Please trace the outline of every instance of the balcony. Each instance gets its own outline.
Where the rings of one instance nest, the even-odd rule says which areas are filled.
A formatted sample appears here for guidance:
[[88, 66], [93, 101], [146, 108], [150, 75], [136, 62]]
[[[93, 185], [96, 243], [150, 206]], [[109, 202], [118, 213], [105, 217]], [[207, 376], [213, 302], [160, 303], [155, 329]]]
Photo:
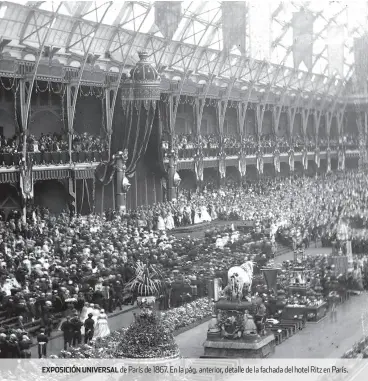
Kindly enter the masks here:
[[68, 151], [59, 151], [57, 152], [32, 152], [28, 153], [30, 159], [34, 166], [44, 166], [64, 164], [75, 163], [88, 163], [99, 162], [107, 160], [108, 158], [107, 152], [91, 151], [86, 151], [72, 152], [72, 157], [70, 161], [70, 156]]

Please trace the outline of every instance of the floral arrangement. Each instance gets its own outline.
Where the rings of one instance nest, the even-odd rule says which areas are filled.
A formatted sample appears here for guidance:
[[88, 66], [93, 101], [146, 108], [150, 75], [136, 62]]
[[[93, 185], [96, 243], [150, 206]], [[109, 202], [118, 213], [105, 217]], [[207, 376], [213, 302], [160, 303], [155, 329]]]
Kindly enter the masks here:
[[151, 311], [142, 311], [139, 315], [135, 316], [135, 320], [132, 324], [126, 331], [115, 353], [115, 358], [168, 358], [179, 357], [179, 349], [173, 337], [172, 333], [167, 331], [162, 319], [157, 315]]
[[240, 311], [222, 310], [219, 318], [218, 325], [224, 332], [224, 336], [228, 338], [234, 338], [241, 337], [241, 334], [244, 330], [244, 314]]
[[164, 322], [166, 328], [169, 332], [173, 332], [192, 324], [212, 314], [212, 304], [208, 298], [201, 298], [177, 308], [163, 312], [161, 316]]

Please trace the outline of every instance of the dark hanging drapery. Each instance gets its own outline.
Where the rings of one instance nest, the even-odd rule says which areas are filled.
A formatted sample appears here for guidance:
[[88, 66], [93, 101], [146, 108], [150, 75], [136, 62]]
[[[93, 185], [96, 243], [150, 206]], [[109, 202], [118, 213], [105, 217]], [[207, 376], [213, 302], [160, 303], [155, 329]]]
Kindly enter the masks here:
[[157, 110], [157, 102], [154, 100], [137, 100], [131, 101], [123, 100], [123, 119], [121, 123], [121, 128], [115, 128], [112, 135], [111, 146], [111, 154], [128, 149], [128, 159], [126, 165], [126, 175], [132, 177], [135, 172], [137, 164], [146, 151], [151, 133], [153, 123]]
[[163, 119], [161, 113], [161, 107], [158, 107], [155, 116], [151, 132], [151, 134], [144, 157], [144, 161], [146, 165], [151, 171], [153, 173], [160, 178], [168, 176], [164, 167], [164, 162], [162, 146], [162, 141]]
[[169, 102], [163, 99], [159, 102], [159, 104], [160, 120], [162, 133], [164, 140], [169, 140], [169, 136], [173, 136], [174, 132], [170, 122], [170, 113], [169, 106], [170, 108]]

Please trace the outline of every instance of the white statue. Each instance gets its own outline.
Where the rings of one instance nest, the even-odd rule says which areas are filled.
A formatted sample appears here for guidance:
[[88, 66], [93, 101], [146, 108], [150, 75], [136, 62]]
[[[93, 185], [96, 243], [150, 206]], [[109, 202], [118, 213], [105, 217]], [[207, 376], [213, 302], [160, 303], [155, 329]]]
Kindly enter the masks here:
[[232, 298], [237, 298], [240, 302], [242, 298], [244, 288], [250, 290], [252, 284], [253, 274], [253, 262], [248, 261], [240, 266], [236, 266], [229, 269], [228, 274], [228, 283], [231, 287]]

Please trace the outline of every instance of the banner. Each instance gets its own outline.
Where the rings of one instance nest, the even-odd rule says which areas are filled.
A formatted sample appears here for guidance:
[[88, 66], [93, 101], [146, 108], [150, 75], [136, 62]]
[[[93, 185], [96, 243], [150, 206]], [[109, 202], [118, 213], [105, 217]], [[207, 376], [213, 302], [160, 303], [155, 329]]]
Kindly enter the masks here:
[[364, 85], [367, 79], [368, 65], [368, 34], [366, 34], [359, 38], [354, 38], [354, 55], [355, 67], [356, 79], [357, 83], [356, 84], [358, 88], [364, 88]]
[[241, 54], [246, 54], [246, 21], [247, 9], [245, 1], [229, 1], [227, 2], [222, 2], [222, 22], [223, 44], [224, 50], [228, 52], [232, 50], [234, 46], [239, 50]]
[[280, 173], [280, 152], [276, 149], [274, 153], [274, 163], [275, 171], [276, 173]]
[[226, 155], [225, 153], [221, 153], [219, 157], [219, 170], [220, 178], [222, 179], [226, 177]]
[[329, 72], [330, 76], [334, 75], [337, 72], [342, 78], [344, 75], [344, 44], [345, 40], [344, 35], [344, 25], [331, 25], [328, 29], [328, 56]]
[[331, 152], [330, 148], [327, 148], [327, 173], [331, 172]]
[[314, 154], [315, 161], [315, 165], [316, 163], [317, 168], [320, 168], [320, 151], [318, 147], [315, 151], [315, 156]]
[[294, 152], [295, 151], [291, 150], [289, 152], [289, 164], [290, 172], [294, 172]]
[[238, 160], [238, 169], [241, 176], [242, 177], [244, 177], [246, 175], [247, 167], [246, 158], [246, 154], [243, 152], [241, 152], [241, 153]]
[[34, 197], [34, 189], [33, 176], [32, 165], [30, 161], [27, 166], [22, 162], [20, 170], [20, 186], [22, 193], [23, 198], [24, 200], [31, 199]]
[[307, 149], [304, 148], [302, 154], [302, 162], [304, 170], [308, 171], [308, 154]]
[[268, 290], [273, 290], [276, 294], [277, 290], [277, 279], [278, 269], [262, 269], [263, 274], [265, 279], [266, 285], [267, 283]]
[[313, 59], [313, 29], [314, 17], [312, 13], [304, 11], [294, 12], [292, 20], [293, 32], [293, 46], [294, 68], [297, 70], [303, 61], [309, 71], [312, 69]]
[[157, 27], [158, 27], [164, 38], [172, 39], [180, 23], [182, 14], [181, 9], [182, 5], [181, 2], [175, 1], [155, 1], [155, 23]]
[[203, 157], [204, 156], [200, 155], [195, 158], [194, 163], [196, 178], [197, 181], [203, 181], [204, 167], [203, 161]]
[[264, 164], [262, 153], [258, 152], [256, 158], [256, 162], [257, 170], [260, 176], [261, 175], [263, 174]]
[[338, 170], [340, 171], [344, 171], [345, 169], [345, 154], [344, 150], [340, 148], [338, 152]]

